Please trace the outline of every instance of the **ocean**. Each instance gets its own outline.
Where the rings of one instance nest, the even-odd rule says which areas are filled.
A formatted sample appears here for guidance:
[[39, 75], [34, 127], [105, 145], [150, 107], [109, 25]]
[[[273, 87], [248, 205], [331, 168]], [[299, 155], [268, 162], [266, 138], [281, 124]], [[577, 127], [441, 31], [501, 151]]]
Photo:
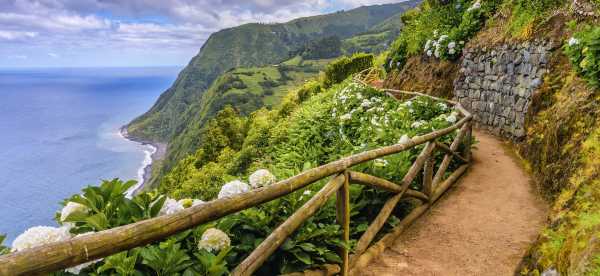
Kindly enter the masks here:
[[60, 202], [88, 185], [98, 185], [104, 179], [142, 180], [143, 168], [151, 162], [150, 155], [154, 149], [150, 146], [141, 144], [124, 139], [119, 132], [120, 127], [149, 109], [161, 93], [171, 85], [181, 68], [177, 67], [155, 68], [83, 68], [61, 69], [0, 69], [0, 159], [0, 234], [7, 234], [7, 246], [18, 235], [31, 226], [46, 225], [55, 226], [54, 215], [61, 208]]

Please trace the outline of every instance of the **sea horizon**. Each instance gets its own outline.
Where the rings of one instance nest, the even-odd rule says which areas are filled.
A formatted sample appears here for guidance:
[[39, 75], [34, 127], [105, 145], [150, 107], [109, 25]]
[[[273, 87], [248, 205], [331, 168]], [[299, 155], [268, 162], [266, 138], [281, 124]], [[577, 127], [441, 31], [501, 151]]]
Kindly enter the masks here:
[[0, 94], [6, 100], [0, 108], [0, 142], [6, 149], [0, 156], [0, 180], [3, 184], [0, 188], [0, 215], [4, 218], [0, 228], [0, 234], [7, 234], [8, 244], [27, 228], [40, 225], [57, 226], [53, 220], [55, 212], [60, 210], [60, 201], [79, 192], [86, 186], [100, 184], [102, 180], [117, 178], [124, 180], [137, 180], [139, 185], [144, 176], [145, 168], [151, 164], [154, 146], [129, 140], [121, 134], [121, 127], [148, 110], [162, 92], [170, 86], [181, 68], [176, 66], [159, 66], [133, 67], [0, 68]]

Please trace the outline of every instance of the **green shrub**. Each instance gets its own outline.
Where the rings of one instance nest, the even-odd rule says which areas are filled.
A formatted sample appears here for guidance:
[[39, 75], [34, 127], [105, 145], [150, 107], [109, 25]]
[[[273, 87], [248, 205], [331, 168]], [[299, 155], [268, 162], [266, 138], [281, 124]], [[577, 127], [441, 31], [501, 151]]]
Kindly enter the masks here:
[[6, 237], [5, 235], [0, 235], [0, 255], [3, 255], [9, 253], [10, 249], [7, 247], [3, 245], [3, 243]]
[[526, 39], [532, 36], [536, 25], [548, 18], [548, 12], [562, 4], [566, 3], [566, 1], [556, 0], [513, 0], [506, 3], [506, 7], [511, 9], [511, 16], [506, 30], [514, 37], [524, 38]]
[[324, 87], [330, 87], [333, 85], [341, 82], [351, 75], [359, 72], [371, 67], [373, 63], [373, 55], [371, 54], [358, 53], [353, 55], [350, 57], [343, 57], [336, 60], [332, 62], [325, 68], [325, 74]]
[[576, 33], [567, 41], [563, 47], [564, 52], [569, 58], [576, 72], [590, 84], [593, 88], [598, 89], [600, 88], [600, 27], [594, 27], [587, 25], [583, 30]]
[[480, 1], [457, 0], [451, 1], [443, 1], [427, 0], [419, 7], [411, 11], [401, 18], [405, 24], [403, 31], [392, 46], [385, 64], [385, 68], [388, 72], [393, 69], [401, 70], [410, 56], [423, 54], [445, 60], [453, 60], [459, 57], [466, 42], [476, 34], [482, 27], [486, 19], [493, 14], [502, 0]]

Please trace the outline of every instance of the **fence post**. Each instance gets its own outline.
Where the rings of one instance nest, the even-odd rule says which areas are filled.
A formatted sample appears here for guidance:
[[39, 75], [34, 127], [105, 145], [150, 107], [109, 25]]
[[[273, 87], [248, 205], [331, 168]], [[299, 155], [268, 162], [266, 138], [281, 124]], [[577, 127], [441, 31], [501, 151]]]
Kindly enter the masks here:
[[427, 196], [430, 203], [432, 202], [433, 192], [433, 178], [434, 162], [433, 155], [430, 155], [425, 162], [424, 167], [423, 187], [423, 191]]
[[342, 238], [344, 242], [345, 246], [340, 248], [339, 251], [342, 261], [340, 275], [344, 276], [348, 275], [349, 267], [349, 251], [347, 247], [349, 242], [350, 234], [350, 223], [349, 182], [350, 176], [348, 170], [344, 170], [344, 182], [341, 188], [338, 190], [337, 195], [336, 209], [337, 213], [337, 220], [341, 227], [342, 231]]
[[466, 160], [470, 162], [471, 160], [471, 153], [472, 135], [473, 127], [472, 120], [467, 123], [468, 125], [468, 130], [465, 139], [465, 147], [464, 156]]

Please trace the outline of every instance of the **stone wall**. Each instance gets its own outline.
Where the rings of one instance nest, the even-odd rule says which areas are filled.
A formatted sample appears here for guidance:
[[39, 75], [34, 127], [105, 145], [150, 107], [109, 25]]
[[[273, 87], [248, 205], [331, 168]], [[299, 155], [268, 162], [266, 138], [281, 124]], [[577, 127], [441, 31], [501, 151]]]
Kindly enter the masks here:
[[534, 91], [542, 84], [543, 76], [546, 72], [550, 53], [553, 48], [550, 43], [541, 41], [510, 45], [506, 44], [491, 48], [465, 48], [459, 76], [454, 83], [454, 96], [462, 105], [473, 113], [477, 127], [486, 129], [495, 134], [511, 138], [520, 138], [526, 134], [525, 127], [527, 113], [531, 104]]

